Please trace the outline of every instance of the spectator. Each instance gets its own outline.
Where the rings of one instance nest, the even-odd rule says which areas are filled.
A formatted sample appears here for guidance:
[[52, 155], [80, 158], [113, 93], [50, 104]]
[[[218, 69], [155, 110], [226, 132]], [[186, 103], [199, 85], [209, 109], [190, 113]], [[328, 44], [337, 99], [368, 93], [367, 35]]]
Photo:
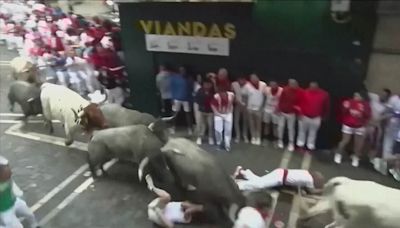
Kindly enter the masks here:
[[[185, 113], [187, 128], [188, 134], [192, 136], [190, 109], [190, 102], [189, 102], [191, 94], [189, 86], [189, 82], [185, 76], [186, 73], [184, 67], [180, 67], [180, 72], [172, 75], [171, 78], [171, 93], [173, 101], [173, 105], [172, 109], [175, 113], [179, 112], [182, 108], [183, 105], [183, 110]], [[176, 132], [174, 128], [171, 128], [172, 133]]]
[[216, 142], [220, 147], [220, 149], [225, 149], [226, 151], [230, 151], [230, 145], [232, 132], [233, 108], [234, 101], [235, 97], [233, 92], [228, 91], [224, 90], [224, 87], [220, 87], [220, 90], [215, 94], [213, 99], [211, 105], [214, 115], [214, 123]]
[[[248, 135], [248, 118], [247, 101], [247, 97], [246, 93], [250, 86], [245, 77], [244, 76], [240, 76], [236, 81], [232, 82], [231, 86], [234, 92], [235, 96], [234, 119], [234, 126], [236, 135], [235, 142], [239, 143], [241, 138], [244, 139], [244, 142], [247, 143], [249, 142]], [[242, 126], [244, 127], [241, 127], [240, 122], [241, 119], [242, 121]]]
[[202, 139], [204, 136], [207, 129], [208, 135], [209, 144], [212, 145], [214, 144], [213, 129], [213, 113], [211, 107], [211, 102], [214, 96], [213, 85], [211, 81], [207, 79], [203, 81], [202, 87], [198, 90], [195, 96], [195, 104], [197, 104], [199, 112], [198, 114], [197, 131], [197, 144], [200, 145], [202, 144]]
[[162, 104], [162, 112], [164, 116], [171, 116], [172, 110], [172, 104], [171, 97], [172, 99], [171, 90], [171, 72], [167, 69], [166, 65], [160, 65], [159, 68], [159, 72], [156, 76], [156, 84], [161, 96]]
[[344, 101], [342, 105], [342, 139], [339, 144], [337, 151], [334, 158], [335, 163], [340, 164], [342, 160], [342, 155], [346, 146], [350, 141], [354, 134], [354, 154], [352, 157], [352, 166], [358, 167], [359, 163], [359, 159], [361, 155], [362, 149], [364, 142], [366, 130], [366, 126], [370, 118], [371, 112], [369, 104], [363, 99], [359, 92], [355, 92], [353, 98]]
[[218, 71], [218, 73], [215, 78], [215, 83], [216, 91], [224, 90], [226, 91], [230, 91], [231, 89], [231, 85], [228, 77], [228, 73], [227, 69], [223, 68], [220, 68]]
[[283, 88], [278, 85], [276, 81], [271, 81], [268, 87], [266, 87], [264, 91], [265, 101], [263, 120], [265, 124], [264, 131], [264, 135], [266, 136], [270, 135], [271, 128], [272, 126], [272, 137], [275, 141], [278, 137], [278, 127], [279, 117], [277, 113], [278, 105], [279, 101]]
[[371, 113], [371, 118], [369, 122], [367, 127], [366, 140], [366, 148], [368, 148], [370, 161], [374, 164], [374, 168], [378, 171], [380, 171], [380, 160], [377, 156], [378, 152], [381, 152], [382, 146], [383, 132], [383, 128], [385, 116], [388, 111], [387, 102], [391, 95], [391, 91], [385, 88], [380, 95], [373, 93], [368, 93], [370, 101]]
[[264, 106], [264, 92], [266, 87], [266, 83], [260, 81], [256, 74], [251, 74], [250, 77], [249, 86], [246, 92], [248, 98], [247, 102], [248, 116], [250, 128], [251, 139], [251, 143], [255, 145], [261, 145], [261, 138], [262, 116], [262, 110]]
[[397, 181], [400, 181], [400, 157], [398, 152], [398, 147], [395, 148], [395, 141], [399, 141], [400, 121], [400, 95], [393, 95], [388, 102], [389, 111], [390, 111], [386, 127], [384, 131], [383, 150], [383, 158], [384, 160], [382, 165], [382, 169], [387, 168], [387, 162], [393, 163], [392, 169], [389, 169], [390, 172]]
[[0, 217], [1, 225], [4, 225], [6, 228], [23, 227], [18, 217], [17, 216], [25, 218], [29, 228], [39, 228], [38, 224], [34, 215], [30, 210], [25, 201], [21, 197], [23, 193], [18, 187], [12, 179], [12, 173], [9, 164], [8, 160], [1, 156], [0, 157]]
[[278, 126], [278, 148], [283, 149], [284, 147], [283, 139], [284, 133], [285, 123], [287, 123], [288, 133], [289, 139], [288, 150], [293, 152], [294, 148], [295, 132], [295, 127], [296, 115], [299, 111], [299, 104], [302, 90], [299, 87], [297, 81], [294, 79], [289, 79], [288, 84], [283, 90], [281, 95], [279, 99], [278, 108], [278, 112], [280, 116]]
[[65, 67], [67, 68], [67, 72], [72, 88], [76, 91], [82, 96], [86, 96], [89, 91], [86, 85], [86, 79], [88, 76], [83, 70], [81, 66], [81, 65], [84, 60], [76, 56], [75, 50], [69, 50], [67, 54], [66, 62]]
[[305, 146], [310, 150], [314, 150], [318, 131], [321, 124], [321, 119], [326, 119], [329, 113], [329, 96], [327, 92], [320, 88], [317, 82], [313, 81], [310, 84], [308, 89], [304, 90], [303, 95], [300, 101], [300, 109], [299, 126], [299, 130], [297, 140], [297, 146], [301, 148]]

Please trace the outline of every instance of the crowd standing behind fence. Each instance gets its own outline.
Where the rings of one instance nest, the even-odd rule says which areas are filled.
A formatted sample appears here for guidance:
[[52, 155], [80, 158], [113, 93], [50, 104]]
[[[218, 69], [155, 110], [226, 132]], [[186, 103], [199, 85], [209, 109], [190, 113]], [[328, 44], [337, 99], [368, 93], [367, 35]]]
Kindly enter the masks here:
[[[230, 149], [230, 140], [232, 136], [232, 121], [234, 126], [236, 143], [242, 141], [256, 145], [262, 145], [262, 139], [267, 146], [271, 142], [280, 149], [284, 149], [284, 142], [288, 141], [287, 150], [292, 151], [314, 151], [318, 150], [316, 143], [320, 126], [325, 124], [330, 112], [330, 97], [327, 91], [319, 87], [318, 82], [310, 81], [308, 88], [304, 89], [298, 86], [298, 82], [294, 79], [289, 79], [287, 85], [280, 86], [273, 80], [268, 83], [261, 81], [257, 74], [241, 75], [231, 83], [228, 78], [228, 71], [224, 68], [219, 69], [217, 73], [207, 73], [204, 77], [198, 76], [194, 86], [190, 86], [190, 80], [180, 84], [185, 87], [168, 86], [169, 78], [176, 77], [173, 69], [166, 71], [161, 66], [161, 70], [157, 77], [158, 84], [162, 80], [164, 85], [158, 87], [162, 94], [173, 94], [185, 90], [189, 95], [191, 88], [197, 88], [193, 105], [197, 128], [197, 143], [201, 145], [206, 130], [208, 133], [210, 146], [214, 144], [213, 125], [216, 142], [221, 148]], [[354, 137], [354, 146], [351, 165], [355, 167], [359, 167], [359, 161], [364, 152], [376, 170], [385, 175], [389, 171], [397, 181], [400, 181], [400, 155], [399, 148], [400, 134], [400, 99], [398, 94], [391, 94], [390, 90], [384, 89], [381, 95], [368, 93], [368, 97], [363, 99], [359, 91], [355, 91], [354, 98], [349, 98], [343, 102], [337, 117], [342, 125], [342, 139], [335, 150], [334, 162], [341, 164], [346, 144]], [[191, 108], [191, 101], [182, 103], [187, 116]], [[170, 103], [163, 101], [163, 110], [170, 110]], [[214, 84], [214, 91], [209, 89], [209, 82]], [[208, 105], [210, 101], [213, 112], [209, 112]], [[287, 127], [288, 137], [285, 141], [285, 127]], [[209, 92], [215, 93], [214, 99], [210, 98]], [[233, 105], [233, 118], [229, 107]], [[223, 114], [219, 111], [223, 108], [227, 112]], [[175, 113], [181, 110], [174, 108]], [[210, 121], [214, 114], [214, 121]], [[262, 123], [265, 123], [263, 132]]]

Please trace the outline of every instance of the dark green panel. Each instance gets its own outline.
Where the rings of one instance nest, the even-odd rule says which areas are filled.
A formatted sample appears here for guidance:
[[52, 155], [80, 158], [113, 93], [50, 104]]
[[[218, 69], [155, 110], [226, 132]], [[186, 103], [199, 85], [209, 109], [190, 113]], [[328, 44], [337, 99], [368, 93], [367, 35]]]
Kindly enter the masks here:
[[[220, 67], [227, 67], [230, 71], [231, 77], [252, 72], [257, 72], [263, 80], [275, 79], [282, 82], [292, 77], [305, 84], [312, 80], [316, 80], [330, 92], [335, 101], [341, 97], [350, 95], [353, 91], [362, 88], [375, 29], [376, 17], [375, 13], [376, 1], [352, 1], [352, 19], [350, 23], [344, 24], [337, 24], [332, 21], [330, 14], [330, 0], [259, 0], [256, 4], [242, 3], [129, 3], [121, 4], [120, 9], [123, 40], [135, 108], [144, 111], [158, 114], [158, 99], [155, 94], [156, 89], [154, 80], [157, 64], [165, 62], [192, 66], [196, 72], [216, 71]], [[144, 34], [139, 25], [140, 19], [177, 22], [182, 21], [199, 21], [207, 24], [214, 22], [218, 24], [233, 23], [236, 27], [237, 37], [230, 43], [230, 56], [226, 57], [184, 54], [147, 52], [145, 48]], [[355, 40], [361, 41], [361, 46], [352, 45]], [[362, 60], [361, 64], [354, 63], [356, 58]], [[332, 132], [334, 128], [326, 130]]]

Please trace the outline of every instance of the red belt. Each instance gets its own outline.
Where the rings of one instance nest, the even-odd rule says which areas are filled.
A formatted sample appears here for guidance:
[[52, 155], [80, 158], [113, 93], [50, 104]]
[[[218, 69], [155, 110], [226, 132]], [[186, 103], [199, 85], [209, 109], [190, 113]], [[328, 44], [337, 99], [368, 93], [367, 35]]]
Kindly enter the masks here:
[[287, 178], [288, 174], [288, 169], [283, 169], [283, 173], [284, 171], [282, 181], [282, 185], [286, 185]]

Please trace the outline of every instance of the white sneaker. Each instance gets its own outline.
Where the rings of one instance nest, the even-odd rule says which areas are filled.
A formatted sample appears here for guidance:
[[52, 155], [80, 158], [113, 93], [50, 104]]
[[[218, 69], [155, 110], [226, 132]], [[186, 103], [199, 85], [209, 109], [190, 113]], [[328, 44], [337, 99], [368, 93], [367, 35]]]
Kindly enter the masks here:
[[277, 145], [279, 149], [283, 149], [284, 147], [283, 141], [280, 140], [280, 142], [279, 140]]
[[255, 140], [256, 144], [257, 145], [261, 145], [261, 140], [262, 139], [258, 138]]
[[197, 145], [201, 145], [202, 144], [202, 140], [199, 136], [196, 141]]
[[379, 170], [379, 171], [381, 174], [386, 176], [388, 173], [387, 161], [383, 160], [385, 159], [380, 159]]
[[314, 151], [316, 149], [315, 145], [311, 144], [308, 144], [307, 147], [309, 150]]
[[240, 138], [238, 137], [234, 139], [235, 144], [236, 143], [240, 143]]
[[400, 181], [400, 171], [399, 169], [391, 168], [393, 169], [389, 169], [389, 171], [392, 175], [393, 177], [396, 181]]
[[374, 169], [379, 172], [380, 172], [380, 164], [381, 162], [379, 158], [373, 158], [369, 161], [373, 164]]
[[336, 153], [334, 157], [334, 162], [337, 164], [341, 164], [342, 159], [342, 155], [338, 153]]
[[256, 143], [256, 139], [255, 138], [251, 138], [251, 144], [255, 145]]
[[353, 156], [352, 159], [352, 166], [354, 167], [358, 167], [359, 165], [359, 158], [357, 156]]
[[244, 141], [245, 143], [249, 143], [249, 139], [246, 137], [245, 136]]
[[287, 148], [289, 152], [290, 152], [294, 151], [295, 147], [294, 149], [294, 144], [293, 143], [289, 143], [288, 148]]
[[214, 141], [213, 138], [209, 138], [208, 142], [210, 146], [211, 145], [214, 145]]

